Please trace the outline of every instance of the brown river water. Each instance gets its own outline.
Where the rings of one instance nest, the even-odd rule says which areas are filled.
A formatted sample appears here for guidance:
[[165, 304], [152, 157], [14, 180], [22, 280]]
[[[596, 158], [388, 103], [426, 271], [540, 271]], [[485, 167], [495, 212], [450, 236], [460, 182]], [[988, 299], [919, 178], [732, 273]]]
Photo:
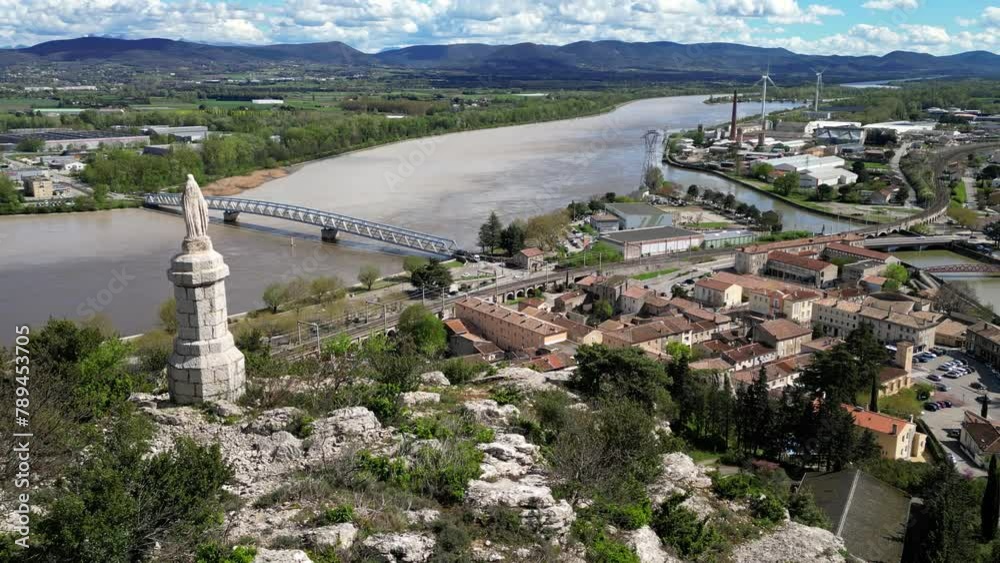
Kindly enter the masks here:
[[[639, 100], [601, 116], [530, 125], [467, 132], [389, 145], [301, 165], [294, 173], [245, 192], [240, 197], [284, 202], [332, 211], [454, 238], [464, 248], [474, 247], [478, 227], [494, 209], [504, 221], [565, 207], [571, 200], [612, 191], [627, 193], [639, 183], [643, 158], [642, 134], [651, 127], [671, 130], [726, 122], [731, 106], [703, 104], [703, 95]], [[169, 213], [138, 209], [105, 212], [7, 217], [0, 220], [0, 343], [12, 341], [13, 325], [44, 323], [50, 316], [80, 319], [100, 311], [124, 334], [136, 333], [156, 325], [156, 307], [172, 293], [165, 274], [171, 256], [178, 251], [184, 228], [180, 217]], [[261, 307], [260, 297], [267, 284], [299, 276], [336, 275], [352, 283], [362, 265], [374, 263], [386, 274], [400, 270], [404, 251], [364, 239], [345, 236], [336, 244], [320, 243], [317, 229], [280, 220], [243, 215], [243, 228], [213, 222], [209, 230], [216, 247], [225, 257], [233, 273], [227, 281], [230, 314]], [[733, 191], [741, 201], [783, 212], [786, 227], [831, 232], [850, 228], [843, 223], [793, 208], [724, 180], [687, 171], [669, 169], [665, 176], [686, 185], [694, 183]], [[754, 114], [760, 106], [742, 104], [740, 115]]]

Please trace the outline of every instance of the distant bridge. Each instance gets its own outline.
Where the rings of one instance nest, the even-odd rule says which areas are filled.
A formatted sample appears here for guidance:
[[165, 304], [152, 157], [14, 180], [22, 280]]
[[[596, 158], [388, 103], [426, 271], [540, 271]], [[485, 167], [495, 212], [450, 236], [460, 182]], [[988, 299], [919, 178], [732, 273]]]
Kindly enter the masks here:
[[[351, 234], [426, 252], [451, 256], [459, 247], [454, 240], [391, 225], [355, 218], [337, 213], [275, 202], [225, 197], [207, 196], [205, 199], [209, 208], [224, 211], [224, 221], [228, 223], [236, 223], [240, 214], [244, 213], [279, 218], [320, 227], [322, 241], [334, 242], [341, 231]], [[150, 193], [144, 195], [144, 205], [153, 208], [164, 206], [181, 207], [181, 193]]]
[[971, 263], [967, 264], [958, 264], [934, 266], [921, 268], [923, 271], [931, 273], [975, 273], [1000, 274], [1000, 265], [994, 264], [978, 263], [976, 264]]

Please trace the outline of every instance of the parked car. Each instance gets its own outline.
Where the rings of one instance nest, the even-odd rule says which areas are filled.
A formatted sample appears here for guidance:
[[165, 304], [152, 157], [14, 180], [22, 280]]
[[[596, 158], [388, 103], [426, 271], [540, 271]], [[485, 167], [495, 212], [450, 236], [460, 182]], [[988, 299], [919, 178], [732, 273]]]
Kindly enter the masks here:
[[930, 403], [925, 403], [924, 408], [926, 410], [930, 412], [934, 412], [940, 409], [937, 407], [936, 403], [928, 402]]
[[945, 392], [950, 390], [950, 387], [942, 383], [935, 386], [937, 390]]
[[934, 374], [928, 376], [928, 379], [932, 381], [939, 382], [941, 381], [941, 376]]
[[977, 396], [976, 401], [982, 403], [988, 403], [990, 398], [986, 395], [979, 395], [981, 396]]
[[979, 390], [985, 389], [985, 387], [982, 383], [978, 382], [974, 382], [970, 384], [971, 388]]
[[944, 407], [945, 408], [952, 408], [953, 406], [953, 404], [949, 401], [942, 401], [941, 403]]

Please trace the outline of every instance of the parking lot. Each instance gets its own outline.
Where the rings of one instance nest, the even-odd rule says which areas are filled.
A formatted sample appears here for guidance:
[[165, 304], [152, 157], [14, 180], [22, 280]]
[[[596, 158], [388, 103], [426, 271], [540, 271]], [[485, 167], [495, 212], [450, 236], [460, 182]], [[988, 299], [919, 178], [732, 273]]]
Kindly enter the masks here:
[[[924, 410], [922, 417], [940, 443], [958, 459], [956, 466], [960, 473], [966, 473], [976, 476], [983, 476], [986, 472], [971, 464], [968, 457], [961, 448], [958, 439], [964, 412], [968, 410], [979, 414], [982, 404], [976, 401], [977, 397], [985, 393], [990, 400], [991, 411], [1000, 407], [1000, 382], [989, 367], [958, 349], [943, 348], [944, 354], [925, 362], [919, 362], [915, 359], [912, 373], [915, 382], [929, 384], [936, 388], [942, 384], [948, 387], [947, 391], [936, 390], [929, 401], [949, 401], [954, 406], [932, 412]], [[973, 372], [954, 379], [944, 377], [940, 366], [959, 359], [967, 363]], [[936, 382], [928, 378], [932, 375], [937, 375], [942, 379]], [[982, 385], [985, 389], [975, 389], [974, 384]]]

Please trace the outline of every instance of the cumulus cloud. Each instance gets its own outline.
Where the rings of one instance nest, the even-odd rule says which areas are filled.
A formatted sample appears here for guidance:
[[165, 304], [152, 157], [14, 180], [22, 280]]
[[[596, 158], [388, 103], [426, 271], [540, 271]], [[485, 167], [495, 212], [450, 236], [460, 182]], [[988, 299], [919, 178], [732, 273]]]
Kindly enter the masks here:
[[[988, 7], [968, 26], [953, 25], [956, 33], [935, 25], [904, 24], [889, 27], [886, 23], [855, 21], [853, 26], [827, 33], [816, 24], [843, 23], [839, 0], [715, 0], [287, 0], [277, 3], [264, 0], [0, 0], [0, 45], [22, 45], [91, 34], [130, 37], [162, 37], [214, 43], [258, 44], [284, 42], [342, 41], [367, 52], [415, 44], [471, 42], [498, 43], [527, 42], [561, 44], [584, 39], [616, 39], [626, 41], [676, 41], [686, 43], [724, 41], [783, 47], [804, 53], [880, 54], [897, 48], [939, 53], [974, 48], [994, 49], [996, 42], [988, 31], [1000, 25], [1000, 7]], [[863, 6], [878, 10], [916, 8], [919, 0], [868, 0]]]
[[909, 11], [916, 10], [919, 6], [919, 0], [870, 0], [862, 5], [864, 6], [862, 7], [874, 10], [898, 10]]

